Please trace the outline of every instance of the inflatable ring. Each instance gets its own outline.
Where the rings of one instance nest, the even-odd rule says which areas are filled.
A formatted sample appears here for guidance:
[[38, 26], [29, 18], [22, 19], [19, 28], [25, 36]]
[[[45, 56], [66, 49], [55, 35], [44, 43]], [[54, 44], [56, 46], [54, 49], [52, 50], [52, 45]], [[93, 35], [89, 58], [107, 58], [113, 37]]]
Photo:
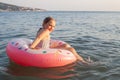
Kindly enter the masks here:
[[[72, 63], [76, 61], [76, 57], [69, 51], [68, 50], [56, 49], [50, 49], [52, 48], [46, 49], [30, 49], [29, 46], [32, 42], [34, 40], [23, 38], [17, 38], [12, 40], [8, 43], [8, 44], [6, 48], [7, 55], [10, 59], [12, 61], [16, 63], [17, 64], [24, 66], [42, 67], [44, 68], [51, 67], [58, 67], [67, 65]], [[60, 45], [65, 43], [65, 42], [58, 40], [51, 40], [50, 43], [50, 45]]]

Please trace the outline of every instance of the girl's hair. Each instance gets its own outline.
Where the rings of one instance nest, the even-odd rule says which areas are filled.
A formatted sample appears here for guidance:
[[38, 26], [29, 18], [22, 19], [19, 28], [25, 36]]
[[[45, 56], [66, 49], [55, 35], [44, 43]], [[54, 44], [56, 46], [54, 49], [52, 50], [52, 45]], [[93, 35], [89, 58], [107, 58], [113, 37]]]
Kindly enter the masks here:
[[55, 19], [51, 17], [46, 17], [43, 21], [43, 25], [48, 23], [49, 21], [54, 20], [55, 22]]
[[[45, 23], [46, 25], [49, 21], [54, 20], [55, 22], [55, 19], [51, 17], [46, 17], [43, 21], [42, 27]], [[43, 29], [41, 27], [37, 32], [37, 36], [40, 31], [41, 30]]]

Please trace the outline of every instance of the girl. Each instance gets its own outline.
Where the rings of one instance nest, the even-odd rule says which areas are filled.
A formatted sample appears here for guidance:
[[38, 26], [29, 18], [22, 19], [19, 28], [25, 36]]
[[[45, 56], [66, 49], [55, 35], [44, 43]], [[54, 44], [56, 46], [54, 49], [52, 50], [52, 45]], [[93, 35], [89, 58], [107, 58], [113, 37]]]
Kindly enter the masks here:
[[[54, 19], [51, 17], [46, 17], [43, 21], [43, 25], [42, 23], [43, 28], [40, 28], [37, 33], [37, 35], [35, 39], [31, 45], [30, 46], [31, 49], [42, 48], [49, 48], [50, 45], [49, 46], [50, 40], [50, 33], [54, 30], [56, 23], [55, 19]], [[76, 56], [77, 60], [82, 61], [80, 62], [85, 62], [82, 57], [78, 55], [78, 54], [75, 50], [74, 48], [67, 44], [62, 44], [64, 45], [50, 47], [51, 48], [56, 48], [68, 50], [70, 51]]]
[[35, 39], [31, 45], [30, 44], [30, 48], [34, 49], [35, 48], [49, 48], [50, 38], [50, 34], [54, 29], [56, 24], [55, 20], [51, 17], [46, 17], [43, 22], [42, 26], [44, 27], [42, 28], [40, 28], [37, 33], [37, 35]]

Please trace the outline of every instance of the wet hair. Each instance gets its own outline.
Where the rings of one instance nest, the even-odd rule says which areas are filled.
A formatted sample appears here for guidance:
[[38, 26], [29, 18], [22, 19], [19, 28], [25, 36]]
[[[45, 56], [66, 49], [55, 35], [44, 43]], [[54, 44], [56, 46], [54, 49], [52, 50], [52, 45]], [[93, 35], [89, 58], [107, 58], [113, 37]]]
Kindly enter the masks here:
[[55, 22], [55, 19], [51, 17], [46, 17], [43, 21], [43, 25], [48, 23], [49, 21], [54, 20]]
[[[45, 23], [46, 25], [49, 21], [54, 20], [55, 22], [55, 19], [51, 17], [46, 17], [43, 21], [42, 27]], [[41, 30], [43, 29], [41, 27], [37, 32], [37, 36], [40, 31]]]

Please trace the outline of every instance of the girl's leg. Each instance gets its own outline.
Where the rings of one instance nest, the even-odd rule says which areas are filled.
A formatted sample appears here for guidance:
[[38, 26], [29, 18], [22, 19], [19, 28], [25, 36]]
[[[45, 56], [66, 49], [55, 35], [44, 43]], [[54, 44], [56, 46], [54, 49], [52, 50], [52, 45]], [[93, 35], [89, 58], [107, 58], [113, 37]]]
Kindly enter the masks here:
[[84, 62], [83, 58], [79, 55], [78, 54], [74, 48], [72, 47], [66, 47], [68, 48], [64, 48], [67, 50], [73, 53], [73, 55], [78, 59], [76, 60], [80, 61]]
[[58, 48], [67, 50], [73, 53], [73, 54], [77, 59], [77, 60], [85, 63], [84, 59], [79, 55], [78, 54], [75, 49], [68, 44], [63, 44], [63, 45], [56, 47]]

